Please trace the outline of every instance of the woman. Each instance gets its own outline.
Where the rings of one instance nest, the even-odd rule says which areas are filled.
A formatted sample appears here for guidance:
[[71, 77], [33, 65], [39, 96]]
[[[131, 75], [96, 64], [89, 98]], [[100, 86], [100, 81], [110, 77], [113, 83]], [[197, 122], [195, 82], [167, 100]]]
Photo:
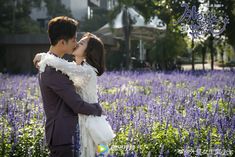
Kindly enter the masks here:
[[[73, 53], [76, 62], [67, 62], [66, 60], [62, 59], [50, 54], [41, 53], [41, 60], [38, 65], [39, 65], [40, 72], [43, 72], [46, 66], [51, 66], [55, 68], [65, 74], [68, 75], [69, 79], [73, 81], [76, 91], [82, 98], [85, 102], [91, 103], [98, 102], [97, 89], [97, 76], [101, 76], [104, 72], [104, 46], [102, 42], [99, 38], [94, 35], [90, 33], [86, 33], [81, 39]], [[89, 116], [79, 114], [79, 119], [80, 141], [80, 157], [94, 157], [98, 144], [108, 144], [115, 136], [110, 126], [103, 115], [101, 117]]]

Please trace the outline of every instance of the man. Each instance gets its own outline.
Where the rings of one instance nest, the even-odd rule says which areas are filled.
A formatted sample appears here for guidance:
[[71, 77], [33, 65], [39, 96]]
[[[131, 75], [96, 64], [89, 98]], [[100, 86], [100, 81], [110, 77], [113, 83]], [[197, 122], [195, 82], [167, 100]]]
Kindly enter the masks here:
[[[80, 96], [76, 94], [74, 86], [72, 81], [65, 75], [60, 71], [56, 71], [54, 67], [47, 66], [44, 72], [39, 74], [39, 81], [43, 102], [45, 112], [46, 116], [46, 124], [45, 129], [46, 135], [46, 139], [50, 152], [50, 157], [74, 157], [76, 151], [74, 151], [75, 142], [77, 139], [76, 132], [76, 128], [78, 121], [78, 113], [89, 115], [93, 115], [100, 116], [102, 112], [101, 106], [98, 104], [90, 104], [83, 101]], [[76, 38], [76, 33], [78, 22], [68, 17], [62, 16], [61, 17], [57, 17], [49, 21], [48, 28], [48, 33], [51, 46], [48, 53], [50, 53], [58, 57], [63, 57], [64, 54], [71, 54], [77, 43]]]

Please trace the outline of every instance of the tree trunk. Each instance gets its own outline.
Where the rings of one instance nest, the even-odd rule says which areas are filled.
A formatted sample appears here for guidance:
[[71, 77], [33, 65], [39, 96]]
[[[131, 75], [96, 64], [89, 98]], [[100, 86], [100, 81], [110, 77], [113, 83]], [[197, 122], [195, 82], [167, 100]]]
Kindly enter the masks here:
[[205, 64], [206, 50], [206, 46], [203, 46], [202, 53], [202, 62], [203, 70], [205, 70]]
[[224, 65], [225, 67], [224, 62], [224, 53], [226, 50], [225, 46], [226, 48], [226, 39], [223, 44], [223, 46], [221, 51], [222, 65], [224, 71]]
[[221, 55], [222, 63], [222, 67], [224, 71], [224, 53], [222, 49]]
[[123, 13], [122, 17], [123, 29], [125, 40], [125, 45], [126, 61], [126, 69], [129, 70], [130, 70], [130, 49], [129, 51], [130, 43], [130, 19], [128, 11], [126, 7], [124, 7]]
[[129, 34], [125, 36], [125, 43], [126, 47], [125, 45], [126, 57], [126, 69], [130, 70], [130, 52], [129, 48], [130, 44], [129, 45], [130, 41]]
[[210, 45], [209, 43], [210, 51], [210, 55], [211, 53], [210, 57], [211, 55], [211, 70], [214, 70], [214, 54], [213, 41], [214, 38], [212, 34], [210, 34], [210, 43], [209, 41]]
[[194, 39], [192, 38], [191, 48], [192, 50], [192, 59], [191, 57], [192, 61], [191, 63], [192, 65], [192, 70], [194, 71], [195, 70], [195, 66], [194, 59], [195, 58], [194, 53]]

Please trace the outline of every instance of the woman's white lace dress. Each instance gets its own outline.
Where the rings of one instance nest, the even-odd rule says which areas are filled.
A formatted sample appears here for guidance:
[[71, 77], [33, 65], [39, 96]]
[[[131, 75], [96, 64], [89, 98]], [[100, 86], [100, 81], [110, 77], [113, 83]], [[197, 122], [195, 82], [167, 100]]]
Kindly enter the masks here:
[[[40, 72], [44, 72], [46, 65], [51, 66], [65, 74], [69, 76], [69, 79], [73, 81], [75, 88], [76, 86], [76, 91], [81, 97], [85, 101], [89, 103], [98, 103], [97, 88], [97, 78], [96, 69], [87, 63], [86, 62], [82, 65], [78, 65], [74, 62], [69, 62], [65, 60], [48, 53], [41, 53], [41, 61], [39, 62]], [[80, 147], [81, 157], [94, 157], [95, 155], [98, 144], [106, 144], [110, 143], [115, 136], [108, 122], [107, 123], [106, 117], [102, 115], [101, 117], [95, 116], [89, 116], [81, 114], [78, 114], [79, 118], [80, 138]]]

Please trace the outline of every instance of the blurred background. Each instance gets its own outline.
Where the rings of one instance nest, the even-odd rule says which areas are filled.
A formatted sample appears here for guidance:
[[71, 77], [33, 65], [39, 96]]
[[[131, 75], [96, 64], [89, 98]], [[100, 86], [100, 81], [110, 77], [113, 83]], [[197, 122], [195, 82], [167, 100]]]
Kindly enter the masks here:
[[[57, 16], [64, 15], [71, 17], [80, 21], [78, 40], [84, 32], [92, 32], [102, 39], [105, 45], [106, 53], [106, 64], [107, 70], [137, 70], [141, 69], [160, 70], [179, 70], [216, 69], [233, 68], [235, 64], [235, 0], [155, 0], [55, 0], [0, 0], [0, 73], [23, 74], [36, 73], [37, 71], [32, 63], [35, 54], [39, 52], [46, 52], [49, 48], [49, 41], [47, 35], [47, 24], [50, 19]], [[197, 38], [192, 38], [185, 26], [190, 23], [180, 24], [176, 24], [185, 12], [185, 8], [181, 6], [183, 2], [187, 4], [192, 11], [192, 5], [196, 7], [197, 11], [211, 12], [222, 21], [226, 16], [229, 20], [229, 22], [221, 33], [217, 35], [209, 32], [206, 32]]]

